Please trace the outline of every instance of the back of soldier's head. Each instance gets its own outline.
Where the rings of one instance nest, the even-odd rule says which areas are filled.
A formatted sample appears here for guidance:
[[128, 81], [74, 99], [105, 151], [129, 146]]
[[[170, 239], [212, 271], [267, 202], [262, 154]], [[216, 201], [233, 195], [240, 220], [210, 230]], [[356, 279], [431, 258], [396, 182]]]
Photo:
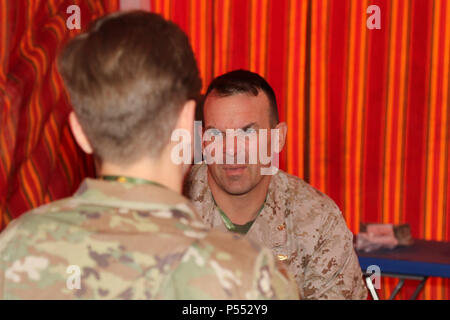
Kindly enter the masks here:
[[179, 113], [184, 103], [188, 100], [197, 98], [201, 88], [201, 82], [195, 58], [187, 37], [179, 27], [158, 15], [141, 11], [135, 11], [124, 13], [114, 14], [95, 21], [87, 32], [76, 37], [64, 48], [59, 60], [59, 69], [69, 93], [74, 110], [95, 153], [100, 159], [119, 164], [134, 161], [144, 156], [156, 157], [168, 143]]

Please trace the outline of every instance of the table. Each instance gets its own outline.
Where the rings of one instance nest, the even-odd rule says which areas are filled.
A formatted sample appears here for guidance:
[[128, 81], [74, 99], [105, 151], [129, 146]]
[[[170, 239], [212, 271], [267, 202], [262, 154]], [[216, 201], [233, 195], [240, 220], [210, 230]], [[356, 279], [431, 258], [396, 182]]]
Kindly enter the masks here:
[[435, 277], [450, 278], [450, 242], [431, 241], [415, 239], [413, 245], [409, 246], [402, 246], [392, 249], [381, 249], [371, 252], [356, 251], [358, 256], [361, 268], [366, 278], [366, 283], [373, 298], [378, 300], [372, 281], [368, 279], [372, 272], [367, 272], [369, 266], [377, 266], [380, 268], [381, 276], [398, 278], [400, 280], [391, 295], [389, 299], [394, 299], [402, 287], [406, 279], [420, 280], [420, 282], [410, 299], [416, 299], [423, 288], [428, 277]]

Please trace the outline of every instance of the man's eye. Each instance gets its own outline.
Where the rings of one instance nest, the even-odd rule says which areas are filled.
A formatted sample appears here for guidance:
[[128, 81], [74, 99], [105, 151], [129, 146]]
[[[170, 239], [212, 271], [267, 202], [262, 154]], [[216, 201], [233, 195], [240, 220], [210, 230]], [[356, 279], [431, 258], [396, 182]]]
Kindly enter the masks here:
[[250, 134], [255, 132], [257, 131], [253, 128], [249, 127], [250, 128], [246, 128], [245, 131], [241, 129], [238, 129], [238, 134]]
[[217, 136], [222, 135], [222, 132], [216, 129], [211, 129], [210, 132], [211, 136]]

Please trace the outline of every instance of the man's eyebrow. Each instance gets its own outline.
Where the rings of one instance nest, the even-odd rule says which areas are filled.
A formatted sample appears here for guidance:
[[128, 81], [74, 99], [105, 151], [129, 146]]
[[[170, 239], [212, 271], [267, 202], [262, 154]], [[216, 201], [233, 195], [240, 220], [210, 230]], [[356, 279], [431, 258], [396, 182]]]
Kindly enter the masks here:
[[[244, 131], [256, 125], [256, 122], [251, 122], [253, 123], [250, 123], [241, 128], [240, 129]], [[206, 130], [213, 129], [215, 130], [222, 131], [218, 129], [213, 126], [208, 126], [204, 129]]]
[[255, 122], [251, 122], [253, 123], [250, 123], [240, 129], [244, 130], [242, 131], [245, 131], [249, 128], [253, 127], [257, 124]]

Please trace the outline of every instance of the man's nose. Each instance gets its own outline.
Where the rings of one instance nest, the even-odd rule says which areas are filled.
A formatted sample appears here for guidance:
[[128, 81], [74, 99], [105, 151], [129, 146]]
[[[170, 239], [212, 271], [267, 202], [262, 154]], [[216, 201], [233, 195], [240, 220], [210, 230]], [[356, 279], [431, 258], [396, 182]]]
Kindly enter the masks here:
[[229, 137], [225, 139], [224, 144], [224, 153], [229, 156], [235, 156], [237, 152], [237, 139], [234, 135], [232, 138]]

